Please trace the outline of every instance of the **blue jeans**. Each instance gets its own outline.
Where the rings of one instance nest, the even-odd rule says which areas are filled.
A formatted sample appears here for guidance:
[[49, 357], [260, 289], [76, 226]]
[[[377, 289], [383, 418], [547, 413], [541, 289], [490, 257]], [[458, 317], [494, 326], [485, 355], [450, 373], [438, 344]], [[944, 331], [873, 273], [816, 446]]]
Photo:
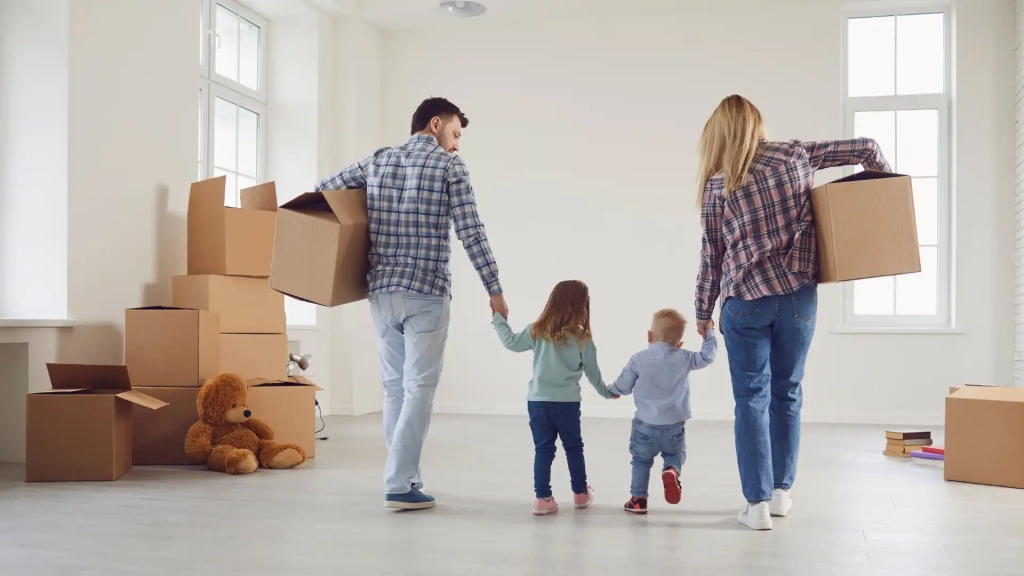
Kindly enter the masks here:
[[810, 284], [789, 295], [771, 296], [749, 301], [729, 298], [724, 302], [721, 318], [722, 330], [727, 350], [735, 403], [735, 441], [742, 488], [745, 498], [752, 504], [769, 501], [775, 488], [789, 490], [795, 479], [800, 437], [801, 381], [804, 375], [805, 362], [815, 329], [817, 301], [817, 285]]
[[663, 471], [672, 468], [678, 473], [686, 458], [685, 433], [685, 422], [667, 425], [650, 425], [634, 417], [630, 441], [630, 452], [632, 460], [631, 496], [639, 498], [648, 498], [650, 472], [656, 456], [660, 453], [664, 464]]
[[386, 494], [403, 494], [410, 491], [412, 483], [422, 480], [419, 466], [423, 445], [430, 423], [434, 395], [440, 378], [449, 325], [450, 309], [450, 298], [430, 296], [401, 292], [391, 292], [372, 296], [370, 300], [372, 316], [377, 334], [381, 376], [384, 392], [383, 416], [386, 446], [389, 452], [385, 469], [384, 489]]
[[551, 468], [556, 452], [555, 440], [559, 437], [565, 451], [569, 469], [572, 490], [574, 494], [583, 494], [587, 492], [587, 481], [581, 433], [581, 414], [579, 402], [556, 402], [528, 401], [528, 410], [535, 447], [534, 476], [535, 493], [537, 498], [547, 498], [552, 496], [551, 480]]

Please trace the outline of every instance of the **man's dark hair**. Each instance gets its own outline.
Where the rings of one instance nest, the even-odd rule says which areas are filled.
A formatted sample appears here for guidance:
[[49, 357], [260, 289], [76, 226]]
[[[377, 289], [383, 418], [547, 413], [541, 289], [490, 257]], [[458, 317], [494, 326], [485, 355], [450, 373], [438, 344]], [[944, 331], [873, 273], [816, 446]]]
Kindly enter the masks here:
[[415, 111], [412, 118], [411, 129], [411, 134], [415, 134], [423, 131], [434, 117], [439, 117], [446, 119], [454, 116], [458, 117], [462, 128], [466, 128], [469, 124], [469, 120], [456, 105], [444, 98], [437, 97], [424, 100]]

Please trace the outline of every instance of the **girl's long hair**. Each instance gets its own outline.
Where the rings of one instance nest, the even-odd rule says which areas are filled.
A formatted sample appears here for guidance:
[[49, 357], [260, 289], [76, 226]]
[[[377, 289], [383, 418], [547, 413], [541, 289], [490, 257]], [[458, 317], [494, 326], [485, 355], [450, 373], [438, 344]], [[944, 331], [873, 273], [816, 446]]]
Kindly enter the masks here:
[[583, 342], [592, 338], [590, 323], [590, 306], [589, 289], [584, 282], [576, 280], [559, 282], [553, 290], [541, 315], [532, 326], [531, 334], [534, 339], [547, 340], [559, 345], [566, 345], [570, 335], [576, 338], [578, 343], [582, 348]]
[[724, 182], [723, 194], [727, 194], [743, 185], [758, 150], [760, 141], [765, 138], [766, 134], [761, 113], [750, 101], [740, 95], [733, 95], [722, 100], [707, 122], [699, 141], [698, 194], [698, 206], [703, 205], [703, 198], [708, 180], [720, 172], [723, 176]]

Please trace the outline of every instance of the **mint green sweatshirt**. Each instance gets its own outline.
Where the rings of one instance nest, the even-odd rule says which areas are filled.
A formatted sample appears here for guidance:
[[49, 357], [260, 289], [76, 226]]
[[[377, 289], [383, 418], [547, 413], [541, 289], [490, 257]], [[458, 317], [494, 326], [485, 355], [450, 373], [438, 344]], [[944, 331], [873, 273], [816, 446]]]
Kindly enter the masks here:
[[596, 359], [596, 348], [592, 340], [586, 340], [581, 347], [572, 335], [564, 346], [545, 340], [534, 340], [531, 334], [532, 325], [528, 325], [525, 330], [517, 334], [511, 328], [506, 320], [500, 314], [494, 313], [493, 323], [499, 337], [506, 348], [517, 353], [533, 351], [533, 376], [530, 382], [527, 401], [569, 402], [581, 402], [580, 379], [584, 375], [599, 394], [607, 399], [613, 396], [603, 381]]

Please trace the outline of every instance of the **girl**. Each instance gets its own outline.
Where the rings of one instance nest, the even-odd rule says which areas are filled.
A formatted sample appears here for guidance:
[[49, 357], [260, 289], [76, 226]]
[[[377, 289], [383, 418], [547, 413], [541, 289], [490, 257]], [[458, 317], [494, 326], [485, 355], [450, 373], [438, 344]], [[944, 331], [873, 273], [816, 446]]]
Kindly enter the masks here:
[[527, 398], [531, 429], [535, 445], [534, 480], [536, 497], [533, 512], [536, 516], [558, 512], [558, 505], [552, 495], [550, 480], [552, 463], [556, 452], [555, 443], [556, 437], [560, 438], [567, 458], [576, 509], [587, 508], [594, 500], [594, 492], [587, 482], [581, 434], [580, 413], [581, 392], [579, 382], [584, 374], [598, 393], [605, 398], [619, 398], [609, 392], [601, 377], [590, 327], [590, 300], [588, 287], [582, 281], [563, 281], [554, 288], [542, 313], [536, 322], [518, 334], [514, 333], [504, 317], [497, 313], [493, 314], [493, 324], [505, 347], [514, 352], [533, 351], [533, 373]]
[[810, 196], [814, 174], [818, 169], [859, 164], [878, 171], [891, 171], [876, 142], [868, 138], [818, 142], [767, 142], [761, 113], [751, 102], [735, 94], [723, 100], [708, 121], [701, 136], [698, 195], [704, 231], [696, 299], [698, 329], [702, 337], [710, 324], [716, 301], [722, 296], [720, 324], [727, 350], [735, 402], [735, 441], [743, 494], [748, 504], [737, 516], [742, 524], [757, 530], [772, 529], [771, 516], [787, 516], [792, 502], [788, 491], [795, 480], [800, 433], [801, 386], [807, 353], [814, 333], [817, 302], [817, 246]]

